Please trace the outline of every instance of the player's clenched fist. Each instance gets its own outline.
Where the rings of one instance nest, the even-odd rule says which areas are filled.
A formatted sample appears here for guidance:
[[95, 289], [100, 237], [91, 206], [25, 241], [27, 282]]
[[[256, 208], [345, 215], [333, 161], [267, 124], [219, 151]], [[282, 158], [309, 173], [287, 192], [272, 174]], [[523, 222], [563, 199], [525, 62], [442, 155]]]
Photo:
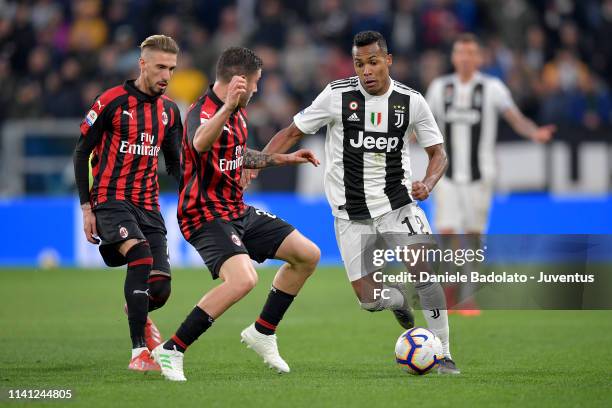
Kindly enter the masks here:
[[430, 191], [426, 184], [421, 181], [414, 181], [412, 184], [412, 192], [411, 194], [413, 198], [417, 200], [422, 201], [428, 198], [429, 196]]
[[226, 105], [234, 110], [238, 106], [243, 95], [245, 95], [247, 91], [247, 82], [245, 76], [233, 76], [228, 86], [227, 94], [226, 99]]

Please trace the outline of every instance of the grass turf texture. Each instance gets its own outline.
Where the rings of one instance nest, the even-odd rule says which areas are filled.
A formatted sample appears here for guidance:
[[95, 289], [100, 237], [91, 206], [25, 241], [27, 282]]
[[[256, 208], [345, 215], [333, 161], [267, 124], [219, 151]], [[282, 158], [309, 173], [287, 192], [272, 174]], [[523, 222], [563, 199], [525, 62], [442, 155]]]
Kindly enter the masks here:
[[[278, 330], [280, 351], [291, 367], [292, 374], [281, 376], [269, 370], [255, 354], [239, 343], [239, 332], [257, 317], [272, 280], [273, 270], [260, 269], [260, 281], [257, 288], [216, 322], [187, 352], [185, 362], [186, 384], [166, 382], [157, 372], [145, 375], [127, 370], [130, 348], [127, 323], [123, 310], [123, 270], [0, 270], [0, 373], [1, 405], [14, 406], [19, 404], [5, 399], [8, 388], [71, 388], [74, 394], [72, 402], [50, 403], [72, 407], [117, 406], [125, 407], [184, 406], [349, 406], [380, 407], [403, 406], [429, 407], [520, 406], [528, 407], [612, 406], [612, 311], [486, 311], [478, 319], [451, 315], [452, 352], [463, 373], [455, 377], [432, 375], [417, 378], [403, 373], [395, 366], [393, 350], [395, 341], [402, 331], [389, 312], [371, 313], [360, 311], [341, 268], [320, 268], [294, 303]], [[165, 337], [170, 336], [202, 294], [213, 284], [206, 270], [174, 270], [172, 295], [168, 305], [151, 314]], [[417, 312], [417, 325], [424, 325], [422, 314]]]

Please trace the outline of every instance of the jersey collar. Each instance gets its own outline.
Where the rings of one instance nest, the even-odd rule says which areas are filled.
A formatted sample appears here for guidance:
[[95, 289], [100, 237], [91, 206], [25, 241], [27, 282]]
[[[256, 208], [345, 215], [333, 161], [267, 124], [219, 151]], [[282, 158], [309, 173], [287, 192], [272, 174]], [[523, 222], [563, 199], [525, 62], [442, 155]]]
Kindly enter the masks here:
[[384, 95], [372, 95], [367, 92], [363, 87], [360, 80], [356, 81], [358, 82], [358, 88], [360, 91], [364, 96], [366, 100], [371, 99], [384, 99], [388, 98], [393, 91], [394, 87], [394, 81], [390, 76], [389, 78], [390, 84], [389, 88]]
[[458, 74], [454, 73], [454, 81], [459, 84], [462, 85], [471, 85], [475, 83], [480, 81], [482, 77], [482, 75], [480, 71], [476, 71], [472, 77], [469, 81], [465, 83], [461, 82], [461, 81]]
[[220, 107], [224, 105], [224, 103], [217, 95], [214, 91], [213, 88], [212, 84], [208, 86], [207, 95], [218, 107]]

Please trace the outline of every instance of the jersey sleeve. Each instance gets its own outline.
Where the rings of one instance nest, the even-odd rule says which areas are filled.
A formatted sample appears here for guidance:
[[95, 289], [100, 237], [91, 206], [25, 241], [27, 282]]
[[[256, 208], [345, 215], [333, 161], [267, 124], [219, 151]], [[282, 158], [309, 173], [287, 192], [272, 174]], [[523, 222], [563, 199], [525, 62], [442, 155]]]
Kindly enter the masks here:
[[408, 128], [408, 132], [414, 131], [416, 134], [417, 140], [420, 146], [424, 148], [443, 143], [443, 138], [431, 110], [428, 105], [425, 99], [421, 94], [416, 94], [418, 95], [411, 98], [411, 119], [412, 129]]
[[171, 111], [171, 126], [162, 144], [162, 148], [166, 168], [166, 172], [178, 181], [180, 177], [180, 154], [181, 140], [183, 132], [183, 126], [181, 120], [180, 112], [177, 105], [173, 104]]
[[111, 108], [109, 107], [110, 101], [105, 98], [103, 93], [93, 104], [80, 125], [80, 136], [76, 145], [73, 157], [75, 180], [81, 204], [89, 202], [90, 195], [89, 188], [89, 156], [96, 146], [101, 140], [104, 132], [108, 126], [107, 121], [112, 119], [110, 112]]
[[426, 93], [426, 100], [431, 110], [435, 117], [439, 118], [441, 116], [442, 112], [441, 112], [443, 104], [442, 97], [443, 99], [443, 90], [442, 81], [438, 80], [434, 80], [430, 85]]
[[498, 79], [494, 79], [491, 83], [491, 96], [497, 111], [502, 113], [510, 109], [516, 109], [515, 103], [511, 95], [510, 91], [502, 81]]
[[332, 93], [331, 86], [327, 85], [326, 87], [309, 106], [294, 116], [293, 120], [298, 129], [305, 134], [314, 134], [322, 127], [333, 121], [332, 102]]

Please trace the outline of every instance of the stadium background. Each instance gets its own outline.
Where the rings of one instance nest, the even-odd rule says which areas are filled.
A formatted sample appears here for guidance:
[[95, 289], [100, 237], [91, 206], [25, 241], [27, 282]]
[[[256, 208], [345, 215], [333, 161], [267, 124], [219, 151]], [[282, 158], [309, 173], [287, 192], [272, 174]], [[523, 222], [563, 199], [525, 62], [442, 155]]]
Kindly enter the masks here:
[[[609, 89], [612, 79], [612, 0], [477, 1], [473, 0], [362, 0], [358, 1], [322, 0], [299, 2], [273, 0], [203, 1], [103, 1], [93, 0], [39, 1], [0, 1], [0, 121], [2, 126], [0, 150], [0, 218], [3, 232], [0, 237], [0, 265], [100, 265], [96, 248], [87, 244], [82, 236], [70, 155], [79, 134], [77, 125], [94, 99], [104, 89], [137, 75], [138, 43], [149, 34], [162, 33], [173, 36], [182, 47], [177, 70], [167, 92], [185, 110], [214, 78], [214, 64], [222, 48], [238, 44], [252, 47], [265, 61], [259, 92], [249, 106], [251, 147], [262, 148], [275, 132], [290, 123], [293, 114], [309, 104], [328, 81], [353, 75], [350, 48], [352, 34], [364, 29], [376, 29], [385, 35], [394, 58], [391, 76], [424, 93], [432, 78], [450, 71], [448, 56], [453, 39], [461, 32], [473, 31], [483, 39], [485, 62], [483, 71], [504, 79], [521, 109], [540, 124], [555, 123], [560, 128], [553, 142], [543, 147], [521, 139], [502, 122], [498, 148], [500, 173], [489, 233], [606, 233], [610, 231], [612, 206], [609, 195], [611, 171], [612, 102]], [[322, 170], [306, 167], [265, 170], [249, 190], [248, 200], [289, 220], [321, 246], [325, 264], [340, 261], [332, 232], [332, 218], [323, 196]], [[170, 247], [174, 265], [199, 265], [199, 259], [182, 240], [175, 223], [175, 184], [162, 174], [163, 210], [170, 232]], [[301, 142], [323, 157], [324, 129]], [[424, 171], [426, 159], [421, 149], [414, 149], [413, 167], [417, 176]]]

